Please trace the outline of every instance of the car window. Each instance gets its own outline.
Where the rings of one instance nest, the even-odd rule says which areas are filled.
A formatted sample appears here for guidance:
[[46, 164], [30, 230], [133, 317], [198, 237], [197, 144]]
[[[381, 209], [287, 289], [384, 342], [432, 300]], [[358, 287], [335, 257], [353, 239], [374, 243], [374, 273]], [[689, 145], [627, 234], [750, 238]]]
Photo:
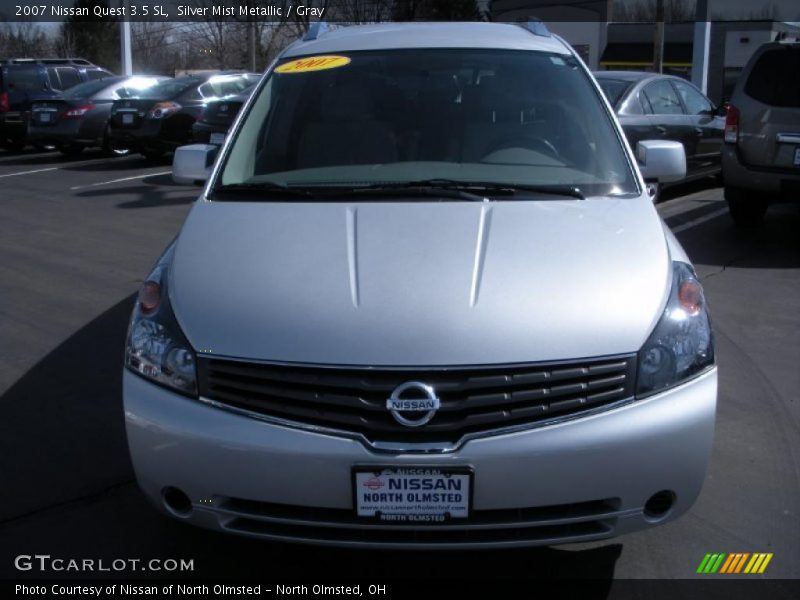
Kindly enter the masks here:
[[90, 81], [101, 80], [112, 76], [112, 74], [106, 71], [102, 70], [87, 70], [87, 76]]
[[[286, 60], [271, 73], [237, 135], [222, 173], [222, 184], [268, 181], [298, 185], [336, 185], [355, 186], [436, 178], [498, 183], [580, 187], [584, 193], [627, 193], [636, 191], [632, 173], [617, 132], [591, 79], [573, 57], [534, 51], [413, 49], [353, 52], [343, 56]], [[331, 68], [304, 68], [322, 61], [333, 61]]]
[[597, 81], [606, 97], [612, 106], [617, 107], [620, 101], [632, 84], [632, 82], [628, 81], [605, 78], [599, 78]]
[[6, 90], [16, 90], [29, 92], [42, 90], [44, 85], [39, 68], [34, 67], [14, 67], [8, 67], [3, 69], [3, 78]]
[[58, 76], [61, 83], [61, 89], [65, 90], [79, 84], [81, 80], [77, 70], [71, 67], [57, 67]]
[[156, 77], [145, 77], [137, 76], [135, 77], [127, 78], [123, 80], [123, 85], [119, 86], [113, 86], [109, 88], [112, 92], [112, 96], [116, 99], [122, 99], [135, 97], [139, 97], [146, 93], [164, 80]]
[[678, 97], [670, 82], [662, 79], [651, 83], [647, 85], [643, 88], [643, 93], [649, 102], [653, 114], [683, 114], [683, 110]]
[[677, 80], [673, 80], [673, 83], [677, 89], [683, 101], [687, 111], [690, 115], [708, 114], [713, 110], [713, 106], [709, 100], [695, 88], [684, 82]]
[[242, 75], [236, 76], [218, 76], [210, 78], [208, 82], [199, 87], [200, 94], [205, 98], [220, 97], [237, 94], [253, 84], [253, 79]]
[[47, 73], [50, 86], [53, 89], [58, 90], [62, 89], [60, 81], [55, 67], [47, 67]]
[[765, 51], [757, 60], [750, 71], [744, 90], [747, 95], [759, 101], [772, 106], [793, 107], [800, 107], [800, 50], [800, 46], [787, 46]]
[[195, 78], [179, 78], [177, 79], [169, 79], [161, 82], [156, 85], [140, 91], [136, 96], [147, 99], [172, 99], [177, 97], [191, 88], [194, 88], [199, 81]]
[[82, 83], [72, 87], [63, 94], [63, 97], [68, 99], [83, 98], [87, 98], [95, 95], [111, 85], [114, 81], [110, 80], [96, 80]]

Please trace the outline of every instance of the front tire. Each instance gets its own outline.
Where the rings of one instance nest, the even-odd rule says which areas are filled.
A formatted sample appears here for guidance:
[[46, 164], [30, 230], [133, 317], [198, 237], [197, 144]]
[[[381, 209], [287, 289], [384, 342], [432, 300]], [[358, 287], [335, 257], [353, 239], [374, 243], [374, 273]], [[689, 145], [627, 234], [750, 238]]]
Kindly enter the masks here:
[[737, 228], [741, 230], [750, 231], [756, 229], [762, 224], [767, 210], [768, 204], [767, 200], [756, 192], [740, 188], [725, 187], [725, 198], [728, 204], [729, 213]]

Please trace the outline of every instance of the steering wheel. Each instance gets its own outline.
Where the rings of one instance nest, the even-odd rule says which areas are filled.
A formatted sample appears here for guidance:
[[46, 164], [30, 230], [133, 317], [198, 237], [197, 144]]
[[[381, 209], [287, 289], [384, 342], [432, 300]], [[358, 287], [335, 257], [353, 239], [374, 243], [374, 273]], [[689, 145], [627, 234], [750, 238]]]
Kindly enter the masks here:
[[539, 136], [529, 135], [522, 135], [504, 140], [494, 146], [483, 158], [483, 160], [494, 153], [504, 149], [517, 148], [521, 148], [536, 151], [540, 151], [558, 160], [563, 162], [563, 159], [556, 147], [548, 140]]

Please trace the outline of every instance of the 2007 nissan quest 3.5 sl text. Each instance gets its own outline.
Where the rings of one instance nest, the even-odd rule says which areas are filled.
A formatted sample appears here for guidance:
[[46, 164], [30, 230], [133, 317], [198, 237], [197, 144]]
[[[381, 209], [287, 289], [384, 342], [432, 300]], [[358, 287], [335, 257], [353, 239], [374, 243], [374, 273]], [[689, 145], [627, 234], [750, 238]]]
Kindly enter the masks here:
[[191, 524], [249, 536], [314, 543], [415, 548], [501, 547], [595, 540], [663, 524], [687, 511], [701, 492], [712, 444], [717, 387], [712, 331], [702, 288], [683, 250], [658, 217], [644, 183], [682, 178], [686, 168], [683, 147], [674, 141], [640, 141], [632, 151], [593, 77], [568, 45], [540, 25], [473, 23], [391, 24], [328, 29], [320, 25], [284, 51], [246, 103], [215, 161], [216, 146], [193, 145], [177, 150], [174, 172], [177, 181], [208, 180], [179, 234], [142, 285], [130, 324], [125, 355], [124, 402], [130, 452], [140, 487], [159, 509]]

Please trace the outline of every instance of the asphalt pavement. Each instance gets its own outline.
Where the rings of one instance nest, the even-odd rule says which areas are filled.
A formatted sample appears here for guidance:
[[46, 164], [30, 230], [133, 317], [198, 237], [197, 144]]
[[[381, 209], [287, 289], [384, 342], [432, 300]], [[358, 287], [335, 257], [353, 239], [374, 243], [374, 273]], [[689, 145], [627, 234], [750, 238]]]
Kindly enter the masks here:
[[[25, 553], [67, 558], [169, 558], [194, 560], [193, 576], [262, 576], [266, 569], [285, 577], [369, 577], [507, 575], [612, 578], [692, 578], [702, 557], [709, 552], [770, 552], [775, 554], [763, 578], [800, 578], [800, 211], [797, 206], [772, 207], [763, 228], [751, 235], [738, 234], [726, 213], [722, 192], [710, 180], [666, 190], [659, 211], [694, 261], [711, 304], [719, 367], [719, 405], [713, 456], [703, 494], [687, 516], [664, 526], [603, 542], [508, 551], [433, 552], [410, 571], [402, 552], [339, 550], [263, 542], [204, 531], [162, 517], [151, 508], [137, 488], [127, 454], [121, 399], [121, 371], [124, 335], [135, 292], [154, 261], [178, 231], [198, 190], [172, 184], [169, 163], [151, 163], [135, 156], [110, 160], [92, 152], [70, 160], [55, 153], [0, 154], [0, 509], [0, 577], [43, 576], [14, 569], [14, 557]], [[157, 577], [163, 573], [147, 572], [136, 576]], [[59, 577], [91, 575], [62, 572]]]

